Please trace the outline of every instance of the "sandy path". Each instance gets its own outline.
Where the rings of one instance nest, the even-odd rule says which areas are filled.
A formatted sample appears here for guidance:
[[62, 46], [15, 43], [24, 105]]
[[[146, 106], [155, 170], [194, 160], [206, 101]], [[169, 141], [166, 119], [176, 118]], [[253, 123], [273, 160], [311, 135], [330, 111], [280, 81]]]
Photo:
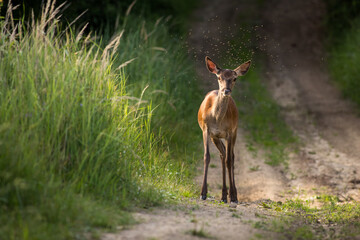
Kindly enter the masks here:
[[290, 161], [290, 169], [298, 179], [291, 182], [292, 186], [308, 189], [312, 187], [327, 186], [332, 193], [347, 197], [347, 196], [360, 200], [359, 188], [360, 158], [360, 119], [356, 114], [356, 109], [352, 104], [342, 98], [339, 90], [335, 88], [331, 82], [327, 71], [323, 46], [324, 19], [325, 9], [324, 3], [320, 0], [298, 1], [266, 1], [264, 23], [265, 27], [264, 32], [267, 40], [262, 42], [266, 44], [267, 68], [266, 80], [275, 99], [282, 108], [282, 112], [288, 124], [299, 137], [304, 144], [298, 155], [294, 155]]
[[[165, 209], [165, 208], [150, 210], [148, 211], [142, 210], [134, 214], [135, 219], [139, 220], [139, 224], [135, 225], [116, 234], [109, 233], [102, 236], [102, 240], [128, 240], [159, 239], [212, 239], [252, 239], [256, 233], [267, 237], [267, 239], [278, 239], [276, 234], [253, 228], [253, 224], [269, 217], [265, 211], [257, 208], [254, 204], [247, 206], [239, 206], [235, 209], [224, 205], [215, 204], [211, 200], [199, 202], [197, 203], [183, 204]], [[204, 235], [195, 235], [190, 232], [195, 231], [204, 233]]]

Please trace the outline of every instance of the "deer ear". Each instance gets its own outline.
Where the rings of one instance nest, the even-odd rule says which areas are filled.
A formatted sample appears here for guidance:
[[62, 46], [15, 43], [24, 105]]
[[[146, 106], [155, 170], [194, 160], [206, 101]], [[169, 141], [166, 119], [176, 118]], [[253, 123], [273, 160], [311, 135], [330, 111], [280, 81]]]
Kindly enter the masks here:
[[242, 64], [234, 70], [237, 74], [238, 76], [242, 76], [246, 74], [251, 64], [251, 60], [248, 61]]
[[207, 55], [205, 58], [206, 65], [208, 69], [211, 73], [218, 74], [218, 73], [220, 69]]

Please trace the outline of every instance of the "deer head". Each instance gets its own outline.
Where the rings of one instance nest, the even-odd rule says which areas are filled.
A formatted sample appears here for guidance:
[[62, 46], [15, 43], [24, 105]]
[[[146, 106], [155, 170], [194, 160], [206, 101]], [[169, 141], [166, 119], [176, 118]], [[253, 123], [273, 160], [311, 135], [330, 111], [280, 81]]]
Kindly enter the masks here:
[[227, 69], [222, 69], [213, 61], [207, 56], [205, 58], [206, 65], [209, 71], [217, 76], [219, 85], [219, 94], [225, 97], [226, 97], [230, 96], [233, 88], [235, 84], [237, 77], [242, 76], [246, 74], [251, 64], [250, 60], [240, 65], [240, 66], [233, 70]]

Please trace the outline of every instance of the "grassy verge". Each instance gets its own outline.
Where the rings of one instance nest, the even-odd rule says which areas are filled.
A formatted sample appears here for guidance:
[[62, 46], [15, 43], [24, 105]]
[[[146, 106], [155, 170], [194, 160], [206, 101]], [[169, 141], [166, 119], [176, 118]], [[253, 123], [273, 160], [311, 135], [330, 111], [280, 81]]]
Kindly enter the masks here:
[[360, 63], [360, 51], [359, 47], [360, 35], [360, 16], [354, 20], [352, 20], [352, 24], [350, 28], [343, 34], [337, 37], [338, 42], [329, 47], [330, 48], [329, 67], [330, 72], [334, 81], [342, 91], [344, 96], [355, 102], [360, 109], [360, 96], [359, 92], [360, 86], [360, 69], [357, 67]]
[[358, 1], [352, 1], [342, 2], [334, 0], [326, 0], [325, 2], [327, 6], [327, 14], [326, 23], [327, 37], [326, 41], [329, 54], [328, 61], [328, 66], [333, 80], [341, 90], [344, 96], [354, 102], [360, 107], [360, 96], [358, 90], [360, 86], [359, 79], [359, 71], [357, 66], [360, 62], [360, 51], [358, 47], [358, 43], [360, 38], [360, 33], [359, 29], [360, 23], [360, 14], [359, 16], [360, 4]]
[[236, 52], [236, 57], [232, 54], [226, 56], [230, 63], [235, 62], [239, 64], [249, 59], [252, 59], [252, 65], [249, 71], [237, 84], [236, 89], [239, 89], [239, 97], [237, 100], [240, 118], [240, 123], [247, 133], [247, 139], [248, 149], [256, 154], [256, 145], [264, 147], [266, 155], [266, 163], [273, 166], [282, 165], [287, 166], [287, 150], [297, 141], [291, 130], [287, 126], [281, 115], [279, 106], [272, 98], [263, 80], [262, 73], [262, 67], [264, 64], [263, 57], [256, 47], [258, 41], [257, 36], [257, 30], [259, 27], [256, 20], [257, 12], [260, 7], [261, 2], [253, 3], [252, 11], [245, 16], [239, 16], [241, 24], [238, 31], [230, 43], [231, 52]]
[[[274, 202], [262, 203], [262, 207], [268, 209], [277, 218], [272, 220], [266, 220], [262, 219], [254, 224], [254, 228], [259, 228], [283, 234], [285, 239], [350, 239], [360, 234], [360, 226], [359, 222], [360, 216], [360, 205], [355, 202], [341, 202], [336, 196], [321, 195], [312, 200], [302, 200], [298, 199], [288, 200], [284, 203], [280, 202]], [[315, 202], [318, 207], [314, 207]]]
[[[195, 114], [189, 103], [196, 99], [196, 85], [189, 80], [193, 75], [185, 54], [180, 51], [181, 44], [170, 37], [166, 23], [147, 23], [138, 26], [136, 21], [124, 23], [125, 33], [113, 37], [108, 45], [103, 49], [89, 36], [76, 35], [71, 30], [64, 32], [59, 29], [57, 14], [59, 9], [53, 9], [49, 1], [40, 20], [26, 25], [12, 21], [10, 10], [6, 19], [0, 22], [0, 214], [0, 235], [10, 239], [65, 239], [97, 237], [97, 229], [115, 230], [117, 225], [131, 222], [131, 218], [124, 211], [134, 206], [143, 207], [155, 205], [182, 196], [190, 196], [193, 192], [191, 177], [194, 165], [193, 155], [184, 153], [184, 149], [194, 141], [195, 136], [187, 133], [194, 125], [190, 119]], [[134, 58], [126, 67], [123, 62]]]
[[245, 41], [242, 39], [251, 39], [252, 35], [244, 35], [240, 34], [238, 40], [233, 42], [234, 49], [246, 49], [231, 61], [240, 63], [252, 58], [252, 65], [248, 73], [237, 82], [238, 97], [236, 98], [241, 127], [246, 131], [247, 137], [247, 148], [256, 155], [258, 146], [262, 146], [265, 151], [265, 162], [272, 166], [282, 165], [287, 167], [287, 156], [289, 148], [293, 146], [298, 141], [283, 119], [280, 112], [280, 108], [273, 99], [268, 91], [266, 86], [262, 80], [261, 58], [258, 54], [253, 55], [251, 45], [243, 44], [251, 41]]
[[256, 154], [256, 149], [253, 144], [257, 144], [263, 146], [266, 152], [266, 163], [273, 166], [282, 165], [287, 166], [287, 149], [296, 141], [291, 131], [282, 118], [279, 107], [269, 94], [264, 84], [261, 80], [261, 74], [258, 65], [256, 70], [253, 69], [241, 84], [241, 98], [239, 106], [240, 116], [240, 120], [248, 134], [248, 149], [252, 151]]

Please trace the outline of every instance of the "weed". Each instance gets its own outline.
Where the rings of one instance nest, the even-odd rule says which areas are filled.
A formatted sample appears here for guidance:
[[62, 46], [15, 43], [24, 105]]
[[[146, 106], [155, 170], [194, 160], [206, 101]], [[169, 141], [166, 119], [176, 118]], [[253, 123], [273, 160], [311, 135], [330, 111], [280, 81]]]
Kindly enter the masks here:
[[315, 238], [315, 237], [312, 231], [311, 232], [311, 227], [309, 226], [302, 226], [298, 228], [297, 228], [294, 234], [294, 238], [297, 239], [308, 239], [310, 240]]
[[268, 218], [264, 215], [260, 214], [256, 212], [255, 215], [255, 217], [266, 219]]
[[[255, 239], [266, 239], [265, 236], [259, 233], [255, 233], [254, 236]], [[251, 239], [252, 239], [252, 238], [251, 237]]]
[[193, 211], [201, 209], [199, 208], [201, 207], [197, 204], [196, 204], [192, 206], [191, 209]]
[[231, 216], [235, 218], [240, 218], [241, 220], [241, 215], [234, 212], [233, 212]]
[[292, 180], [296, 180], [297, 178], [296, 174], [292, 173], [290, 173], [290, 179]]
[[257, 229], [260, 229], [267, 230], [267, 223], [263, 221], [258, 221], [254, 223], [253, 224], [252, 226]]
[[202, 228], [199, 230], [194, 229], [189, 231], [189, 234], [193, 236], [200, 237], [200, 238], [215, 239], [209, 235], [207, 233], [206, 234]]
[[255, 165], [257, 166], [249, 167], [250, 172], [251, 171], [254, 172], [255, 171], [259, 171], [260, 170], [260, 166], [259, 165]]
[[198, 221], [194, 216], [192, 220], [191, 218], [191, 222], [194, 223], [194, 229], [191, 230], [186, 233], [188, 233], [193, 236], [195, 236], [203, 238], [214, 239], [214, 238], [209, 235], [206, 232], [205, 234], [204, 227], [204, 223], [202, 226], [198, 231], [197, 226]]

